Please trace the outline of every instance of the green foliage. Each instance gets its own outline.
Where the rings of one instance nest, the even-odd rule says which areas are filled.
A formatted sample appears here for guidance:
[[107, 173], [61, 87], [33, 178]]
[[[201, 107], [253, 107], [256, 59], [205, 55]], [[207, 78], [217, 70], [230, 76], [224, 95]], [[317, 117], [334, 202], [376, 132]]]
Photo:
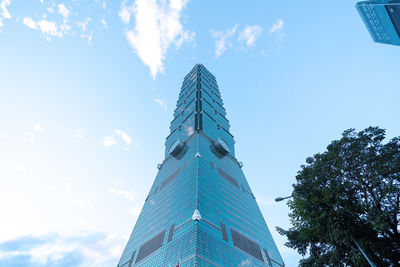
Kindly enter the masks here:
[[305, 257], [300, 263], [301, 266], [368, 266], [367, 262], [357, 248], [353, 240], [357, 241], [372, 261], [378, 266], [400, 266], [399, 202], [400, 198], [400, 137], [394, 138], [387, 143], [382, 143], [385, 137], [385, 131], [377, 127], [370, 127], [358, 133], [353, 129], [346, 130], [340, 140], [335, 140], [327, 147], [327, 151], [308, 158], [296, 177], [298, 183], [294, 185], [293, 198], [287, 203], [291, 209], [290, 215], [292, 227], [287, 230], [277, 227], [278, 232], [288, 238], [287, 246], [296, 250]]

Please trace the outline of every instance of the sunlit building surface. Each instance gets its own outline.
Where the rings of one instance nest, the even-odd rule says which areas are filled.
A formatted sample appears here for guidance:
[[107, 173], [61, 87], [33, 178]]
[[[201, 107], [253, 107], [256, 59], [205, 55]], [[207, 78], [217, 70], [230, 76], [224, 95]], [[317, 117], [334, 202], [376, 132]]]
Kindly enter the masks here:
[[356, 3], [356, 7], [361, 17], [373, 40], [376, 42], [395, 45], [400, 45], [400, 0], [374, 0], [370, 1], [364, 1]]
[[241, 169], [242, 165], [235, 157], [234, 138], [229, 131], [230, 125], [223, 104], [215, 77], [202, 64], [197, 64], [184, 79], [174, 115], [170, 128], [170, 134], [166, 140], [165, 160], [158, 166], [159, 170], [118, 265], [119, 267], [148, 266], [285, 266], [276, 246], [253, 194]]

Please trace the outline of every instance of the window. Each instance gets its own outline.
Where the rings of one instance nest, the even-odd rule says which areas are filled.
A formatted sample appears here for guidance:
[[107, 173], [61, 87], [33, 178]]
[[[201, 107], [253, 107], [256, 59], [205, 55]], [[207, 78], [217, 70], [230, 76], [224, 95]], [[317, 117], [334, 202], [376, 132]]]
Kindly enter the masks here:
[[166, 186], [178, 176], [180, 171], [180, 168], [179, 168], [162, 182], [160, 189], [161, 190]]
[[219, 167], [217, 167], [218, 173], [219, 175], [233, 185], [237, 188], [239, 188], [239, 186], [237, 180], [230, 175], [225, 171]]
[[263, 262], [264, 262], [259, 245], [252, 240], [241, 234], [237, 231], [231, 228], [231, 232], [234, 245], [236, 247], [240, 249], [254, 257]]
[[151, 239], [146, 242], [141, 246], [139, 251], [138, 256], [135, 263], [136, 263], [143, 259], [158, 249], [162, 247], [163, 242], [165, 234], [165, 230], [164, 230], [158, 234]]

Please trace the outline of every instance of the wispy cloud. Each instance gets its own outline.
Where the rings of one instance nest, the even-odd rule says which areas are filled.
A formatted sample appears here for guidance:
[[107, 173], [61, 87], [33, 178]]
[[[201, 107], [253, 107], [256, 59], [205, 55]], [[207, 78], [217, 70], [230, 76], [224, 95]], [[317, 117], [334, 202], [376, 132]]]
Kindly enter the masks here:
[[55, 36], [62, 37], [62, 33], [58, 31], [58, 28], [55, 22], [51, 21], [48, 21], [43, 19], [43, 20], [38, 21], [37, 24], [43, 34], [47, 36]]
[[43, 19], [36, 22], [30, 17], [26, 17], [23, 19], [23, 23], [31, 29], [40, 30], [45, 37], [46, 35], [46, 39], [49, 40], [51, 36], [52, 37], [62, 37], [63, 33], [61, 32], [57, 26], [56, 22]]
[[93, 44], [92, 43], [93, 38], [93, 34], [89, 33], [91, 34], [82, 34], [79, 36], [83, 39], [87, 39], [89, 45]]
[[93, 35], [92, 33], [88, 33], [88, 25], [93, 19], [90, 17], [86, 17], [84, 20], [75, 22], [76, 25], [81, 29], [81, 33], [79, 36], [83, 39], [87, 39], [89, 45], [93, 44], [92, 43]]
[[132, 208], [129, 210], [130, 213], [136, 216], [137, 216], [139, 215], [141, 210], [140, 211], [140, 206], [136, 206]]
[[154, 100], [159, 106], [160, 104], [160, 106], [166, 113], [167, 109], [167, 105], [165, 100], [158, 98], [154, 98]]
[[232, 46], [232, 44], [231, 39], [235, 36], [238, 25], [235, 25], [235, 26], [231, 28], [224, 31], [212, 31], [212, 37], [217, 39], [215, 42], [215, 53], [217, 58], [221, 56], [226, 50]]
[[107, 21], [103, 18], [102, 17], [101, 22], [106, 30], [108, 27]]
[[132, 138], [125, 132], [121, 130], [114, 130], [114, 132], [117, 136], [121, 137], [121, 138], [125, 143], [126, 145], [130, 145], [132, 142]]
[[135, 6], [128, 6], [126, 5], [127, 1], [126, 0], [122, 2], [121, 8], [118, 14], [122, 21], [127, 24], [128, 23], [130, 22], [131, 14], [135, 12], [134, 7]]
[[50, 40], [55, 37], [60, 38], [67, 36], [77, 36], [88, 41], [88, 44], [91, 44], [93, 39], [93, 33], [89, 28], [89, 24], [94, 19], [86, 14], [94, 14], [93, 9], [100, 9], [101, 15], [96, 22], [103, 24], [106, 29], [107, 25], [105, 18], [107, 15], [102, 7], [103, 3], [99, 1], [95, 1], [90, 5], [90, 9], [83, 9], [79, 1], [69, 1], [68, 6], [62, 3], [57, 4], [53, 1], [47, 1], [42, 3], [44, 6], [43, 10], [47, 10], [39, 14], [35, 14], [35, 16], [25, 16], [22, 20], [23, 24], [32, 29], [41, 32], [46, 39]]
[[136, 197], [137, 193], [136, 192], [132, 192], [123, 190], [116, 189], [114, 188], [110, 188], [109, 191], [110, 192], [123, 197], [128, 200], [133, 201], [137, 198]]
[[108, 147], [110, 147], [118, 143], [117, 138], [118, 137], [126, 146], [130, 146], [132, 144], [137, 147], [139, 147], [139, 144], [133, 140], [131, 136], [127, 133], [125, 131], [119, 130], [114, 130], [112, 135], [108, 136], [105, 136], [103, 139], [103, 146]]
[[169, 0], [164, 1], [148, 0], [137, 0], [129, 6], [126, 1], [123, 1], [119, 14], [122, 21], [128, 25], [131, 21], [131, 17], [135, 16], [135, 24], [134, 28], [126, 31], [125, 34], [128, 41], [131, 46], [145, 65], [149, 67], [154, 80], [157, 74], [163, 71], [163, 62], [166, 56], [167, 52], [171, 45], [175, 45], [178, 49], [184, 42], [190, 42], [196, 35], [192, 32], [185, 30], [181, 22], [181, 13], [188, 1], [186, 0]]
[[71, 192], [72, 188], [72, 184], [70, 183], [66, 183], [64, 186], [64, 192]]
[[75, 134], [75, 137], [79, 139], [84, 139], [85, 137], [85, 136], [79, 133]]
[[284, 26], [284, 21], [281, 19], [277, 19], [279, 20], [276, 20], [273, 24], [270, 29], [270, 33], [274, 33], [281, 32], [283, 30]]
[[282, 40], [285, 35], [284, 28], [284, 21], [281, 19], [277, 19], [272, 25], [269, 32], [270, 32], [271, 37], [273, 37], [275, 45], [275, 46], [274, 50], [279, 51], [283, 48]]
[[87, 208], [93, 208], [94, 206], [93, 202], [89, 201], [91, 200], [86, 200], [76, 199], [72, 202], [76, 205], [80, 207]]
[[64, 4], [58, 4], [58, 10], [59, 14], [61, 14], [64, 18], [65, 19], [70, 15], [70, 11], [68, 10]]
[[8, 10], [7, 6], [11, 5], [11, 1], [9, 0], [2, 0], [0, 3], [0, 28], [4, 27], [3, 26], [3, 19], [11, 19], [12, 16], [11, 15]]
[[27, 169], [27, 165], [24, 163], [18, 163], [16, 167], [16, 170], [19, 172], [25, 172]]
[[103, 146], [108, 147], [110, 147], [118, 143], [117, 140], [116, 140], [114, 135], [110, 136], [105, 136], [103, 139]]
[[50, 233], [45, 235], [35, 236], [26, 236], [3, 242], [0, 243], [0, 266], [29, 266], [33, 267], [68, 266], [76, 266], [80, 267], [87, 266], [116, 266], [119, 257], [122, 252], [122, 247], [125, 241], [119, 236], [102, 232], [92, 233], [81, 232], [71, 235], [64, 235], [56, 233]]
[[251, 46], [255, 44], [255, 42], [260, 35], [262, 31], [262, 29], [259, 25], [255, 25], [253, 26], [246, 26], [246, 27], [240, 34], [238, 39], [241, 41], [245, 41], [247, 46]]
[[34, 130], [38, 132], [44, 132], [44, 128], [39, 123], [35, 123], [33, 127]]
[[23, 20], [23, 24], [25, 24], [27, 26], [32, 29], [36, 29], [37, 25], [35, 21], [32, 21], [34, 20], [30, 17], [25, 17]]
[[92, 21], [92, 18], [90, 17], [86, 17], [84, 20], [75, 22], [76, 25], [80, 28], [83, 33], [87, 32], [88, 28], [88, 23]]

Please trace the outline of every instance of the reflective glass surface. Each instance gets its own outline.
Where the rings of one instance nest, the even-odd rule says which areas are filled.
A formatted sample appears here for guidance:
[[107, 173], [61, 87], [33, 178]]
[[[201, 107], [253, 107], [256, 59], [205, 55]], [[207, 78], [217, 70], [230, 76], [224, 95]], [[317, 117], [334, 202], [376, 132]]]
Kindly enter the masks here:
[[364, 1], [356, 3], [356, 7], [365, 25], [373, 40], [376, 42], [395, 45], [400, 45], [400, 0], [372, 0], [368, 1]]
[[[142, 266], [230, 266], [285, 266], [268, 228], [234, 153], [234, 139], [229, 131], [230, 127], [215, 78], [203, 65], [197, 64], [184, 79], [171, 126], [171, 132], [166, 141], [165, 157], [142, 209], [119, 263], [119, 267]], [[185, 145], [178, 154], [171, 156], [168, 152], [177, 138]], [[219, 153], [214, 144], [220, 137], [225, 143], [221, 143], [229, 152], [225, 154]]]

